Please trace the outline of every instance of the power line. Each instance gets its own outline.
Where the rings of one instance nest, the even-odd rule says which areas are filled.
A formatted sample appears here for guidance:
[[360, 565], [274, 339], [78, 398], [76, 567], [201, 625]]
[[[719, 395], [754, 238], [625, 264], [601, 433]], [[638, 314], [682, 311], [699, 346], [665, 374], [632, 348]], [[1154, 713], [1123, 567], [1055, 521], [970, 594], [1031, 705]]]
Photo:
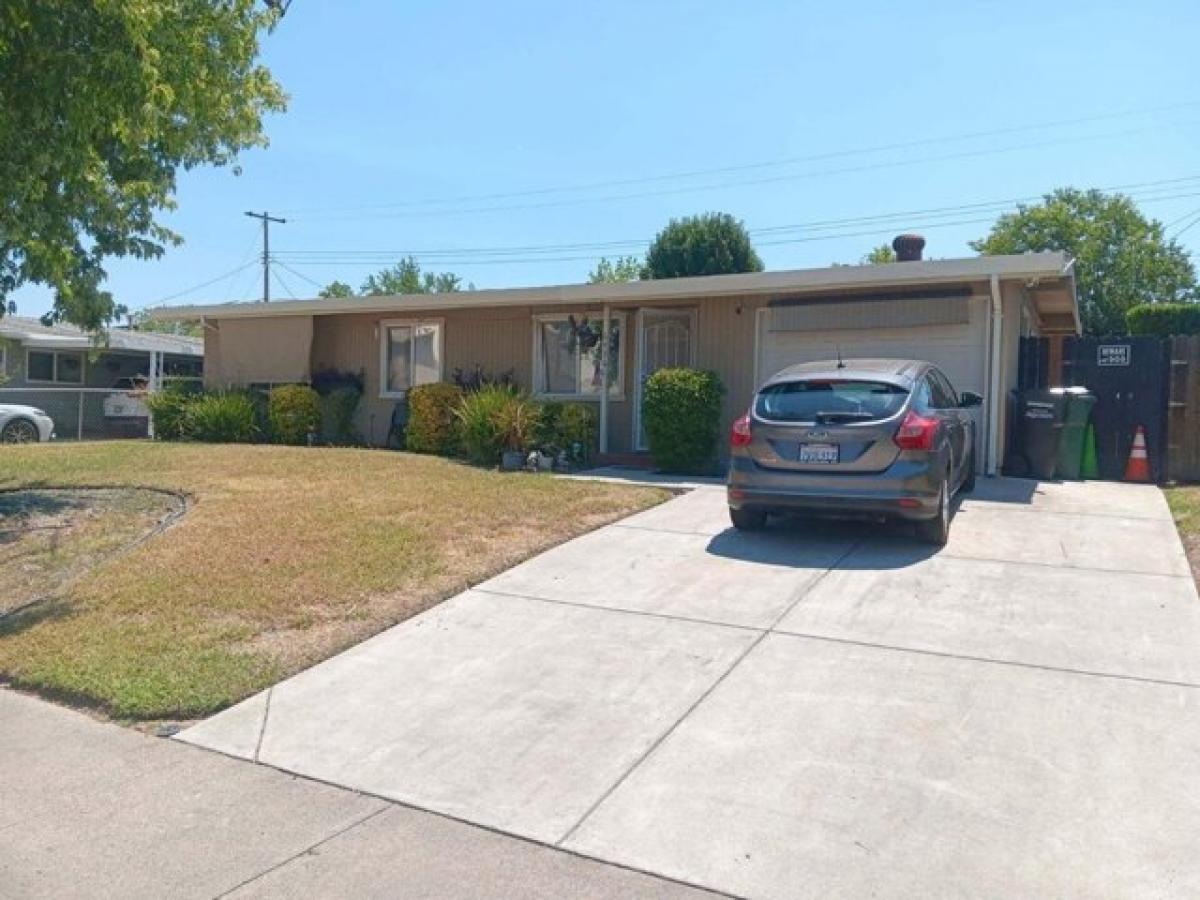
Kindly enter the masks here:
[[163, 304], [217, 283], [240, 272], [255, 263], [249, 262], [204, 282], [200, 283], [171, 295], [161, 298], [156, 302], [159, 304]]
[[[644, 248], [649, 242], [645, 239], [542, 245], [423, 249], [412, 248], [404, 249], [280, 250], [272, 257], [277, 260], [281, 258], [298, 265], [323, 263], [389, 261], [409, 256], [442, 263], [478, 256], [493, 257], [568, 253], [576, 251], [630, 249]], [[939, 220], [961, 215], [1006, 209], [1016, 204], [1041, 199], [1042, 195], [845, 218], [820, 220], [748, 230], [753, 237], [781, 236], [790, 232], [835, 231], [827, 237], [854, 236], [870, 232], [852, 231], [847, 233], [846, 229], [889, 223], [892, 228], [901, 220], [908, 227], [931, 227]], [[1102, 188], [1105, 192], [1143, 187], [1149, 191], [1129, 191], [1139, 202], [1148, 203], [1199, 196], [1197, 191], [1162, 193], [1168, 187], [1199, 187], [1200, 176], [1179, 178]], [[780, 242], [760, 241], [760, 245], [767, 246]], [[920, 223], [912, 221], [922, 216]]]
[[373, 210], [410, 208], [581, 192], [607, 188], [622, 187], [782, 167], [803, 163], [901, 150], [1072, 126], [1199, 107], [1200, 101], [1187, 101], [1168, 105], [1016, 126], [945, 136], [923, 138], [862, 148], [852, 148], [773, 160], [630, 178], [605, 180], [573, 185], [562, 185], [523, 190], [458, 196], [446, 198], [345, 206], [295, 208], [284, 211], [294, 213], [350, 212]]
[[297, 299], [297, 296], [288, 283], [283, 277], [281, 273], [278, 271], [278, 267], [272, 267], [272, 273], [282, 286], [289, 296], [293, 299]]
[[275, 264], [319, 289], [326, 287], [319, 282], [292, 268], [277, 258], [273, 260]]
[[1196, 225], [1200, 223], [1200, 210], [1195, 210], [1196, 215], [1190, 222], [1181, 228], [1172, 236], [1172, 240], [1176, 240]]
[[262, 303], [270, 302], [270, 260], [269, 227], [271, 223], [286, 224], [286, 219], [272, 216], [267, 212], [257, 213], [248, 210], [244, 215], [261, 221], [263, 246], [261, 259], [263, 276], [263, 288]]

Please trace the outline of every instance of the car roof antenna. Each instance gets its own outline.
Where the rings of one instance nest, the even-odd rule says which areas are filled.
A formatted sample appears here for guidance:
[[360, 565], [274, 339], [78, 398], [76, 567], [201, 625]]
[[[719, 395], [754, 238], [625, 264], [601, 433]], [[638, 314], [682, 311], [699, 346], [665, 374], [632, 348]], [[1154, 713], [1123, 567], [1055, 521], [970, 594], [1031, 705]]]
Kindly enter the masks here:
[[836, 368], [840, 370], [846, 368], [845, 362], [843, 360], [840, 349], [840, 344], [835, 344], [835, 347], [837, 355], [837, 364]]

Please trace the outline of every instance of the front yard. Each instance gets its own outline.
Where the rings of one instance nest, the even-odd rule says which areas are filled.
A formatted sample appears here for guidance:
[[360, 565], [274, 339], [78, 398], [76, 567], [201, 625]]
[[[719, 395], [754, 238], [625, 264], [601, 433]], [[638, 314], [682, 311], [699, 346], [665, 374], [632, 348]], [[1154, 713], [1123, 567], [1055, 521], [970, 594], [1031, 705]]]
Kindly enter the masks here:
[[[485, 471], [436, 458], [367, 450], [115, 442], [0, 449], [0, 491], [10, 492], [0, 510], [0, 591], [0, 680], [129, 719], [189, 718], [208, 714], [404, 619], [544, 548], [667, 498], [662, 490]], [[162, 489], [188, 498], [182, 518], [169, 494], [110, 490], [119, 487]]]

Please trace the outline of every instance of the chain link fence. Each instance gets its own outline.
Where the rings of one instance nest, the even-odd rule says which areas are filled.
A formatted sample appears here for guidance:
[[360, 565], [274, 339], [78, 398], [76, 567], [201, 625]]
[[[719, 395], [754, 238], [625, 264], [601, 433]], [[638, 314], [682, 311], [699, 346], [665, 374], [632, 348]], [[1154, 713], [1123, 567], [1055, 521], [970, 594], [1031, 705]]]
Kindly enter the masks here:
[[[54, 422], [56, 440], [102, 440], [128, 438], [146, 438], [152, 436], [146, 388], [125, 388], [0, 387], [0, 405], [9, 404], [32, 406], [45, 412]], [[200, 382], [200, 379], [165, 379], [164, 381]]]

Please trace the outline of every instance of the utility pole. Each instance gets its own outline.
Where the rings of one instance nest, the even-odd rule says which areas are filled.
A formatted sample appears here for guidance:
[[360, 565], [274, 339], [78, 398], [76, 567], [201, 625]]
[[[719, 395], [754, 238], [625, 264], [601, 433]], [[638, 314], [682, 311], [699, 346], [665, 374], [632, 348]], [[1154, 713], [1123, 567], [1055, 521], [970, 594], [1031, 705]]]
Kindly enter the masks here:
[[269, 224], [273, 222], [281, 224], [286, 223], [286, 219], [270, 216], [266, 211], [259, 213], [247, 211], [245, 215], [252, 218], [256, 218], [262, 220], [263, 240], [262, 262], [263, 266], [263, 292], [262, 303], [270, 302], [270, 266], [269, 243]]

